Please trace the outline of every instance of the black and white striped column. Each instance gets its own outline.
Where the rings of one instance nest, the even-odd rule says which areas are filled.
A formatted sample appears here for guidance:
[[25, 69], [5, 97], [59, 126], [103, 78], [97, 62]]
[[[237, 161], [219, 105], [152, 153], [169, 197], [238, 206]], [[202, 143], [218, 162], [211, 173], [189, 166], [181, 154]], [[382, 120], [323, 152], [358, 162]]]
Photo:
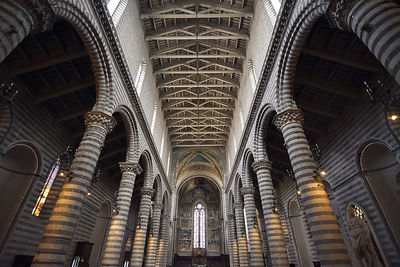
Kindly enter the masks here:
[[249, 258], [247, 240], [245, 226], [243, 211], [243, 207], [242, 203], [238, 202], [232, 204], [235, 212], [236, 224], [237, 233], [237, 237], [239, 253], [239, 262], [241, 267], [248, 266], [250, 266], [250, 262]]
[[355, 33], [358, 37], [368, 48], [375, 56], [398, 83], [400, 85], [400, 26], [400, 5], [394, 1], [384, 0], [351, 0], [347, 1], [335, 0], [330, 3], [327, 12], [327, 17], [331, 24], [341, 29], [349, 29]]
[[243, 196], [246, 215], [245, 219], [247, 220], [248, 240], [250, 247], [250, 266], [264, 266], [263, 248], [261, 240], [261, 235], [259, 231], [259, 227], [257, 225], [257, 216], [254, 196], [255, 192], [255, 187], [244, 187], [240, 189], [242, 197]]
[[235, 216], [234, 214], [230, 214], [226, 217], [228, 217], [228, 222], [229, 232], [228, 230], [229, 235], [228, 235], [230, 255], [232, 266], [237, 267], [239, 267], [239, 253], [238, 249], [237, 238], [235, 228]]
[[283, 233], [281, 227], [281, 222], [278, 214], [274, 210], [274, 205], [275, 197], [273, 191], [273, 185], [270, 170], [272, 166], [272, 162], [266, 160], [262, 160], [251, 164], [257, 176], [259, 188], [265, 223], [267, 234], [269, 250], [272, 266], [288, 266], [289, 264]]
[[117, 198], [117, 204], [118, 214], [114, 215], [112, 219], [109, 231], [105, 245], [104, 253], [101, 266], [118, 266], [122, 250], [123, 240], [126, 228], [131, 202], [135, 181], [135, 177], [142, 172], [142, 168], [138, 163], [126, 162], [121, 162], [120, 167], [122, 174], [120, 185]]
[[99, 111], [93, 111], [86, 114], [85, 124], [86, 128], [83, 138], [76, 152], [75, 157], [71, 165], [70, 172], [63, 186], [43, 235], [36, 254], [33, 261], [32, 266], [47, 266], [51, 267], [60, 266], [64, 266], [78, 220], [87, 197], [88, 189], [106, 136], [116, 124], [114, 118]]
[[315, 246], [317, 250], [317, 254], [322, 266], [349, 266], [351, 265], [347, 251], [337, 222], [325, 190], [320, 185], [313, 176], [317, 167], [302, 127], [303, 119], [303, 115], [301, 111], [297, 110], [287, 110], [275, 116], [274, 123], [283, 135], [297, 184], [301, 192], [301, 198], [302, 204]]
[[1, 0], [0, 5], [0, 63], [8, 56], [21, 41], [33, 31], [40, 32], [51, 28], [55, 20], [55, 16], [47, 1], [33, 1], [11, 0]]
[[150, 235], [148, 242], [147, 253], [145, 262], [145, 266], [155, 266], [156, 258], [157, 247], [158, 245], [159, 234], [161, 215], [162, 207], [163, 209], [163, 204], [154, 204], [153, 213], [151, 224]]
[[165, 266], [165, 257], [164, 253], [165, 247], [165, 240], [167, 239], [168, 233], [168, 218], [165, 214], [165, 210], [164, 209], [164, 213], [161, 217], [161, 227], [159, 236], [160, 236], [159, 240], [158, 241], [158, 245], [156, 255], [156, 261], [155, 265], [156, 267], [160, 267]]
[[150, 188], [142, 188], [141, 192], [142, 196], [141, 199], [138, 219], [139, 221], [136, 229], [135, 236], [132, 248], [130, 267], [142, 267], [144, 252], [146, 241], [146, 237], [149, 217], [151, 206], [151, 199], [154, 193], [154, 190]]

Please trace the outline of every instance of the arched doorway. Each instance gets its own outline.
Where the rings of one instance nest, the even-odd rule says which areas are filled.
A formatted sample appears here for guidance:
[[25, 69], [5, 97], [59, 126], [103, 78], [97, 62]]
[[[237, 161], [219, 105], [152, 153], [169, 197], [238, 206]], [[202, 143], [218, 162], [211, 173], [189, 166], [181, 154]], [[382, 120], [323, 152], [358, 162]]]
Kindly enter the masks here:
[[385, 145], [381, 143], [373, 143], [366, 146], [361, 155], [361, 165], [362, 171], [366, 178], [368, 183], [372, 189], [373, 193], [385, 215], [385, 217], [398, 242], [400, 239], [400, 214], [397, 209], [400, 205], [400, 165], [397, 161], [392, 151]]
[[111, 210], [110, 205], [108, 202], [104, 202], [101, 207], [99, 212], [93, 232], [91, 240], [91, 243], [93, 243], [93, 246], [89, 262], [89, 266], [97, 266], [100, 262], [102, 249], [104, 244], [108, 226], [111, 215]]
[[1, 244], [3, 243], [6, 233], [9, 232], [9, 228], [16, 214], [21, 207], [24, 198], [39, 168], [39, 156], [32, 148], [24, 144], [18, 144], [8, 149], [4, 155], [0, 159], [0, 184], [0, 199], [1, 203], [7, 203], [7, 205], [0, 205], [0, 212], [1, 216], [0, 221], [0, 230]]
[[312, 257], [311, 251], [306, 232], [298, 204], [295, 200], [291, 200], [289, 204], [289, 216], [292, 228], [292, 231], [296, 245], [298, 258], [298, 265], [305, 267], [309, 266], [313, 266]]

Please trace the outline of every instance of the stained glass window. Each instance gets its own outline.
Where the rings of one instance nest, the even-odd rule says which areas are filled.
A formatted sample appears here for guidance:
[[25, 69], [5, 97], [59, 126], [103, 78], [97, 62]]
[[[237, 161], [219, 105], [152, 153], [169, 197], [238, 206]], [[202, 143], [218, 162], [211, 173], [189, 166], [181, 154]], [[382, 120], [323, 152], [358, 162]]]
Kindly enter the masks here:
[[205, 248], [205, 209], [203, 205], [199, 203], [195, 206], [193, 219], [194, 217], [194, 225], [193, 223], [194, 231], [194, 238], [193, 247], [196, 248]]
[[60, 159], [57, 159], [56, 163], [53, 165], [51, 170], [44, 185], [36, 203], [33, 209], [32, 214], [38, 217], [40, 213], [46, 200], [51, 188], [54, 181], [58, 173], [60, 165]]

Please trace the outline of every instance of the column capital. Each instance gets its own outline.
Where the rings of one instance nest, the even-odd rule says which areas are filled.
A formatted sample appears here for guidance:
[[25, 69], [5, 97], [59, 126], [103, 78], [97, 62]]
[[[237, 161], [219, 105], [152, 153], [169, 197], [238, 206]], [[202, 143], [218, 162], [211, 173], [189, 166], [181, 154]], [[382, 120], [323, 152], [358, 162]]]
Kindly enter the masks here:
[[340, 29], [341, 30], [350, 30], [349, 26], [347, 24], [347, 18], [348, 16], [350, 11], [353, 7], [359, 0], [331, 0], [326, 12], [326, 16], [329, 23], [331, 27], [335, 27]]
[[241, 209], [243, 209], [243, 207], [242, 203], [238, 202], [234, 203], [233, 202], [233, 206], [232, 204], [234, 210]]
[[285, 125], [292, 123], [297, 123], [302, 125], [304, 120], [304, 116], [302, 111], [298, 109], [290, 109], [276, 115], [273, 121], [273, 122], [277, 128], [281, 131]]
[[235, 219], [235, 215], [232, 213], [227, 215], [228, 220], [230, 220], [234, 221]]
[[133, 172], [136, 176], [140, 174], [143, 170], [139, 164], [138, 163], [128, 162], [120, 162], [119, 165], [120, 168], [122, 173], [127, 172]]
[[33, 32], [38, 33], [48, 30], [52, 28], [56, 20], [56, 16], [53, 10], [47, 0], [17, 0], [17, 2], [25, 6], [31, 15], [34, 21]]
[[150, 195], [148, 196], [152, 197], [154, 193], [154, 189], [146, 188], [142, 188], [141, 190], [141, 194], [142, 196], [146, 195]]
[[157, 209], [162, 210], [164, 206], [164, 205], [160, 203], [156, 203], [155, 205], [154, 203], [154, 209]]
[[249, 187], [244, 187], [240, 189], [240, 192], [242, 196], [249, 194], [250, 194], [254, 195], [255, 193], [255, 188], [251, 186], [247, 186]]
[[253, 170], [256, 172], [260, 170], [267, 169], [267, 170], [271, 170], [272, 166], [272, 162], [268, 160], [264, 159], [265, 160], [261, 160], [253, 163], [252, 166]]
[[91, 111], [85, 114], [85, 126], [96, 125], [103, 127], [107, 130], [108, 133], [112, 131], [112, 129], [116, 126], [116, 122], [114, 118], [102, 112], [98, 111]]

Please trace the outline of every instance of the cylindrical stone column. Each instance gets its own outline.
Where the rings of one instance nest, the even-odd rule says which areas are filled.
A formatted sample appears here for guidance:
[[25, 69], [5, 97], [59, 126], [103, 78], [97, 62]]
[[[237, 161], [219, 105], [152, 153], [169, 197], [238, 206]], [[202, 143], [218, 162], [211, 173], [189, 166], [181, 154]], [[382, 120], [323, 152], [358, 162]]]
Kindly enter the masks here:
[[84, 135], [75, 155], [70, 168], [70, 172], [63, 186], [43, 235], [36, 254], [33, 261], [32, 266], [52, 266], [64, 266], [78, 220], [79, 220], [82, 209], [87, 197], [88, 190], [106, 136], [116, 124], [114, 118], [99, 111], [93, 111], [86, 114], [85, 122], [86, 128]]
[[135, 181], [135, 177], [142, 172], [142, 168], [138, 163], [126, 162], [121, 162], [120, 167], [122, 174], [121, 180], [116, 203], [117, 205], [118, 213], [113, 216], [105, 245], [104, 255], [102, 261], [102, 266], [118, 266], [120, 259], [125, 231], [128, 218]]
[[288, 110], [277, 115], [274, 120], [274, 123], [283, 135], [297, 184], [301, 192], [301, 201], [316, 248], [318, 258], [323, 266], [349, 266], [351, 265], [347, 251], [337, 222], [325, 190], [316, 181], [315, 176], [317, 167], [302, 127], [303, 120], [304, 120], [301, 110]]
[[237, 239], [236, 231], [235, 226], [235, 216], [234, 214], [230, 214], [226, 217], [228, 217], [228, 228], [229, 226], [228, 234], [229, 242], [230, 256], [232, 264], [232, 266], [237, 267], [239, 267], [239, 255]]
[[162, 209], [164, 204], [159, 204], [159, 203], [154, 205], [153, 214], [151, 223], [151, 227], [150, 236], [148, 242], [147, 253], [145, 262], [145, 266], [151, 266], [149, 267], [155, 266], [156, 259], [156, 255], [158, 243], [160, 226], [161, 214]]
[[154, 193], [154, 190], [150, 188], [142, 188], [141, 193], [142, 194], [140, 206], [138, 219], [139, 221], [137, 227], [133, 244], [132, 249], [130, 267], [142, 267], [144, 252], [146, 241], [146, 237], [148, 224], [149, 216], [151, 205], [151, 199]]
[[236, 225], [237, 233], [237, 237], [239, 253], [239, 262], [241, 267], [248, 266], [250, 266], [250, 261], [248, 251], [247, 239], [246, 234], [244, 218], [243, 211], [243, 207], [242, 203], [238, 202], [232, 204], [235, 211]]
[[161, 217], [161, 224], [160, 231], [157, 250], [156, 257], [156, 262], [155, 266], [157, 267], [161, 267], [166, 265], [162, 263], [166, 262], [165, 261], [164, 256], [164, 252], [166, 239], [168, 235], [168, 218], [165, 213], [166, 212], [164, 209], [164, 213]]
[[267, 234], [270, 257], [272, 266], [288, 266], [289, 262], [284, 239], [283, 232], [281, 226], [280, 218], [278, 213], [274, 212], [274, 206], [275, 196], [274, 196], [272, 179], [270, 171], [273, 162], [266, 160], [262, 160], [251, 164], [257, 176], [260, 194], [264, 217]]
[[394, 1], [382, 0], [350, 0], [346, 1], [340, 0], [333, 0], [330, 4], [326, 13], [330, 24], [341, 29], [349, 29], [355, 33], [358, 37], [369, 49], [398, 83], [400, 85], [400, 26], [400, 5]]
[[8, 56], [21, 41], [33, 31], [36, 32], [41, 32], [51, 28], [55, 20], [55, 16], [47, 1], [21, 0], [2, 0], [0, 3], [0, 59], [0, 63]]
[[263, 253], [263, 248], [261, 239], [261, 235], [258, 228], [257, 223], [257, 216], [254, 196], [255, 192], [254, 187], [245, 187], [240, 189], [241, 194], [244, 200], [244, 205], [246, 213], [247, 226], [250, 249], [250, 266], [264, 266]]

